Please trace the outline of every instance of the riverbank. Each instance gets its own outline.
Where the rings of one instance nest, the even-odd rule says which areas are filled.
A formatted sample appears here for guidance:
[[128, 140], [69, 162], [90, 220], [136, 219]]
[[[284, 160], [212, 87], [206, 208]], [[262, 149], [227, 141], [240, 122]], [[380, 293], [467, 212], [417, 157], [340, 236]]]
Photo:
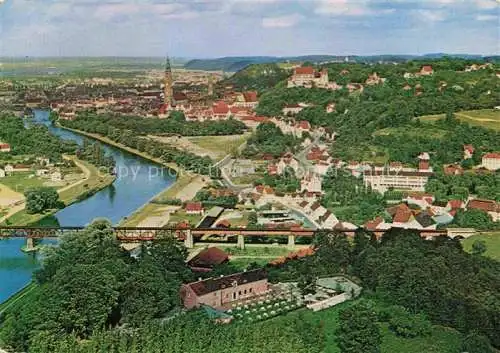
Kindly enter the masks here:
[[65, 127], [59, 124], [59, 127], [73, 132], [102, 142], [158, 164], [174, 170], [177, 174], [176, 181], [149, 200], [148, 202], [121, 221], [119, 225], [132, 227], [137, 226], [161, 226], [168, 222], [171, 207], [161, 202], [168, 199], [179, 199], [183, 201], [191, 200], [200, 189], [208, 183], [209, 178], [195, 174], [185, 172], [184, 170], [177, 165], [172, 163], [166, 163], [159, 158], [152, 157], [148, 154], [129, 147], [98, 134], [90, 133], [75, 129]]
[[[65, 158], [71, 160], [81, 169], [85, 176], [84, 178], [72, 184], [58, 190], [60, 199], [67, 207], [72, 204], [92, 195], [110, 185], [114, 182], [115, 177], [109, 174], [103, 175], [97, 167], [85, 161], [79, 159], [74, 156], [65, 156]], [[6, 225], [27, 225], [35, 223], [46, 217], [50, 216], [60, 209], [50, 210], [42, 214], [28, 214], [25, 209], [25, 203], [24, 203], [17, 205], [6, 215], [0, 219], [0, 223]]]
[[175, 182], [171, 187], [167, 188], [155, 196], [147, 203], [124, 220], [120, 225], [132, 227], [137, 226], [162, 226], [168, 222], [170, 212], [179, 207], [177, 206], [170, 206], [165, 204], [164, 201], [174, 199], [178, 199], [184, 202], [192, 199], [200, 189], [202, 189], [207, 183], [208, 178], [196, 175], [186, 174], [180, 174]]
[[74, 133], [91, 138], [120, 149], [132, 154], [136, 155], [140, 157], [158, 164], [169, 168], [173, 170], [177, 173], [182, 172], [182, 169], [177, 165], [173, 163], [166, 163], [162, 160], [160, 158], [156, 158], [148, 154], [129, 147], [120, 143], [114, 141], [104, 136], [98, 134], [90, 133], [83, 131], [66, 127], [60, 124], [56, 123], [56, 126], [62, 129], [74, 132]]

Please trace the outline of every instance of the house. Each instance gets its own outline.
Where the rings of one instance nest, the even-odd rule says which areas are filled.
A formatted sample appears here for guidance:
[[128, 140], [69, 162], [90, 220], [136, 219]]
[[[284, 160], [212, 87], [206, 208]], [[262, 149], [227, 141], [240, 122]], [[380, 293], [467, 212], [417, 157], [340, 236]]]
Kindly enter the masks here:
[[232, 165], [231, 171], [231, 175], [234, 177], [244, 176], [245, 175], [254, 174], [255, 172], [255, 164], [252, 160], [242, 159], [236, 159]]
[[49, 172], [49, 170], [47, 169], [38, 169], [35, 171], [35, 175], [38, 177], [41, 177], [46, 176]]
[[15, 172], [29, 172], [30, 170], [30, 166], [21, 164], [11, 165], [9, 164], [5, 166], [5, 171], [7, 174], [11, 174]]
[[445, 165], [443, 168], [444, 174], [447, 175], [462, 175], [463, 173], [463, 169], [460, 165], [456, 164], [452, 164], [448, 165]]
[[423, 65], [419, 73], [422, 76], [428, 76], [433, 74], [434, 73], [433, 69], [431, 65]]
[[5, 170], [0, 168], [0, 178], [4, 178], [6, 175], [6, 174]]
[[185, 204], [185, 208], [186, 214], [197, 214], [201, 215], [204, 213], [204, 209], [202, 203], [200, 202], [188, 202]]
[[293, 75], [289, 79], [287, 85], [288, 88], [297, 87], [305, 87], [310, 88], [314, 86], [318, 87], [327, 88], [329, 80], [328, 77], [328, 70], [324, 69], [320, 71], [316, 71], [313, 67], [298, 67], [294, 69]]
[[268, 290], [268, 283], [266, 270], [261, 269], [247, 271], [230, 275], [207, 279], [182, 285], [180, 289], [180, 296], [185, 308], [189, 309], [205, 305], [218, 309], [229, 308], [231, 304], [240, 300], [248, 299], [265, 294]]
[[212, 270], [215, 266], [221, 265], [229, 261], [229, 257], [227, 253], [220, 249], [216, 247], [210, 247], [201, 251], [196, 255], [188, 261], [188, 265], [193, 271], [200, 272], [208, 272]]
[[382, 170], [371, 169], [363, 171], [363, 179], [366, 187], [370, 186], [374, 190], [384, 193], [391, 188], [398, 190], [420, 191], [421, 192], [425, 191], [425, 186], [429, 178], [434, 174], [430, 171], [422, 170], [416, 170], [410, 171], [404, 170], [397, 172], [398, 171]]
[[304, 109], [304, 107], [298, 104], [288, 104], [282, 109], [282, 113], [285, 115], [295, 115], [297, 114]]
[[258, 103], [257, 92], [255, 91], [247, 91], [239, 95], [233, 105], [233, 106], [240, 107], [252, 108], [252, 109], [256, 107]]
[[384, 83], [386, 79], [379, 76], [378, 75], [375, 71], [374, 73], [369, 75], [368, 79], [365, 81], [366, 85], [375, 85], [379, 84]]
[[278, 175], [282, 175], [285, 171], [287, 167], [291, 168], [295, 173], [297, 172], [299, 168], [299, 164], [297, 160], [295, 159], [291, 153], [286, 153], [279, 161], [277, 164], [277, 173]]
[[473, 154], [475, 149], [474, 149], [473, 145], [469, 144], [467, 144], [463, 146], [463, 159], [468, 159], [472, 158]]
[[63, 180], [63, 176], [61, 172], [57, 170], [51, 173], [50, 176], [51, 181], [55, 182], [59, 182]]
[[329, 103], [326, 107], [326, 113], [331, 113], [335, 111], [336, 103]]
[[407, 197], [402, 200], [406, 202], [409, 204], [415, 205], [421, 208], [421, 209], [425, 209], [431, 206], [435, 200], [435, 199], [434, 195], [430, 194], [412, 193], [410, 193]]
[[0, 142], [0, 152], [5, 153], [10, 152], [11, 150], [11, 148], [9, 144], [8, 143]]
[[493, 200], [473, 199], [475, 200], [470, 200], [467, 205], [467, 209], [478, 209], [488, 213], [494, 222], [500, 221], [500, 203]]
[[500, 152], [490, 152], [492, 153], [487, 153], [482, 156], [482, 167], [483, 167], [489, 170], [496, 170], [500, 169]]
[[228, 104], [223, 101], [217, 101], [212, 107], [212, 117], [216, 120], [226, 120], [230, 117], [231, 113]]

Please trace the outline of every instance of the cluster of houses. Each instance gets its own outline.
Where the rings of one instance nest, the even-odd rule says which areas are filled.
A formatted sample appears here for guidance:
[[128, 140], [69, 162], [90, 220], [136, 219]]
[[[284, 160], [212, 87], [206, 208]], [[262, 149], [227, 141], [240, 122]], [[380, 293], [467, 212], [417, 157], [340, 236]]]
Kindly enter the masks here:
[[500, 203], [493, 200], [473, 199], [469, 199], [465, 201], [458, 199], [451, 200], [447, 202], [437, 202], [433, 194], [419, 193], [409, 193], [403, 200], [404, 202], [387, 209], [387, 218], [380, 217], [365, 223], [364, 228], [370, 231], [379, 232], [384, 232], [393, 227], [398, 228], [421, 230], [435, 230], [439, 226], [444, 226], [452, 222], [458, 210], [469, 210], [476, 209], [488, 213], [492, 220], [496, 222], [500, 220]]
[[0, 168], [0, 178], [4, 178], [4, 177], [18, 173], [25, 173], [34, 172], [34, 175], [37, 177], [45, 178], [53, 182], [59, 182], [63, 180], [64, 176], [60, 169], [50, 162], [48, 158], [38, 157], [36, 163], [32, 165], [22, 164], [7, 164]]

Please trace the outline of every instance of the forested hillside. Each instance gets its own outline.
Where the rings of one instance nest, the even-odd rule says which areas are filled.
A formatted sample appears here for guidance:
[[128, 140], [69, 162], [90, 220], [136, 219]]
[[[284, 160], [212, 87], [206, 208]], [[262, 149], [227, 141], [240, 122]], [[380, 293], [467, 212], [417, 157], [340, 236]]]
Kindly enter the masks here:
[[[260, 322], [237, 321], [227, 325], [218, 325], [208, 320], [202, 311], [179, 312], [179, 286], [196, 278], [185, 264], [186, 248], [167, 236], [163, 241], [143, 245], [140, 258], [131, 258], [114, 238], [109, 222], [96, 221], [84, 232], [66, 235], [58, 247], [49, 252], [36, 276], [38, 287], [0, 318], [0, 341], [18, 351], [59, 353], [68, 352], [221, 352], [339, 352], [336, 346], [349, 346], [362, 337], [362, 344], [377, 347], [382, 343], [382, 353], [420, 352], [412, 347], [414, 340], [430, 342], [424, 346], [445, 353], [459, 353], [481, 342], [481, 353], [491, 353], [490, 343], [500, 348], [500, 286], [500, 263], [481, 256], [464, 253], [458, 240], [439, 238], [429, 241], [410, 231], [392, 230], [379, 241], [359, 231], [352, 242], [343, 235], [332, 232], [321, 233], [315, 238], [315, 255], [292, 260], [277, 266], [266, 266], [271, 281], [296, 281], [307, 284], [317, 277], [339, 273], [359, 278], [365, 290], [362, 299], [318, 313], [301, 310]], [[388, 344], [397, 339], [400, 343], [400, 349]], [[435, 324], [455, 328], [445, 330]], [[365, 324], [371, 331], [366, 337]], [[347, 333], [342, 327], [351, 327]]]

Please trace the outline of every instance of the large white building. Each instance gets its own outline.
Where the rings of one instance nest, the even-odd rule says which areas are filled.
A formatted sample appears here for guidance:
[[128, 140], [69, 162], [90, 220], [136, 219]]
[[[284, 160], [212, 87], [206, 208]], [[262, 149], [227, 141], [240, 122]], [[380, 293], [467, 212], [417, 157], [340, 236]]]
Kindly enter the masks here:
[[493, 152], [491, 153], [486, 153], [482, 158], [482, 166], [487, 169], [490, 170], [496, 170], [500, 169], [500, 152]]
[[307, 87], [309, 88], [314, 86], [318, 87], [327, 88], [329, 80], [328, 77], [328, 70], [324, 69], [318, 72], [312, 67], [298, 67], [294, 69], [294, 72], [291, 78], [289, 78], [287, 86], [288, 88], [297, 87]]
[[429, 163], [429, 154], [424, 152], [418, 156], [419, 160], [419, 165], [418, 169], [410, 168], [404, 168], [399, 164], [394, 164], [388, 167], [376, 167], [363, 171], [363, 179], [366, 187], [370, 186], [374, 190], [384, 193], [390, 189], [417, 191], [425, 191], [425, 186], [429, 178], [433, 173]]

